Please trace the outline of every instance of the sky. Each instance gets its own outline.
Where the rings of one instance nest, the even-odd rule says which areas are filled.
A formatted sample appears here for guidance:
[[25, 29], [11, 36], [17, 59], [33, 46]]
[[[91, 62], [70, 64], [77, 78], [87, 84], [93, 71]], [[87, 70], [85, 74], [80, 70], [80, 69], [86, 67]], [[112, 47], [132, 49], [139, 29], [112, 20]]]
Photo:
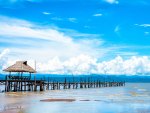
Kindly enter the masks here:
[[0, 72], [3, 73], [3, 69], [19, 60], [27, 60], [31, 66], [34, 66], [34, 62], [36, 61], [37, 67], [37, 71], [40, 73], [65, 74], [100, 74], [135, 75], [149, 75], [150, 71], [150, 18], [149, 12], [150, 10], [150, 0], [0, 0]]

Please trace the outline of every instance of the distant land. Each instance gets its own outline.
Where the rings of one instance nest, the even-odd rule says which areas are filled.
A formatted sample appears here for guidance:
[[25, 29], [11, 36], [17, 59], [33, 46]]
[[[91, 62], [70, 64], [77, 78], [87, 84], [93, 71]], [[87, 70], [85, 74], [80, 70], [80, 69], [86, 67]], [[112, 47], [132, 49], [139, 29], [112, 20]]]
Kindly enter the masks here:
[[[132, 83], [133, 81], [133, 83], [137, 82], [142, 83], [149, 83], [150, 81], [150, 76], [148, 75], [131, 75], [133, 76], [129, 75], [102, 75], [98, 74], [84, 75], [67, 75], [51, 74], [36, 74], [36, 79], [43, 79], [48, 80], [48, 78], [57, 80], [64, 80], [64, 78], [67, 78], [67, 80], [71, 80], [73, 78], [76, 80], [84, 78], [88, 78], [86, 79], [90, 78], [90, 80], [96, 80], [98, 78], [102, 81], [123, 81]], [[5, 78], [5, 74], [0, 74], [0, 79], [4, 79]], [[34, 73], [32, 76], [32, 79], [34, 79]], [[27, 74], [26, 76], [28, 76]]]

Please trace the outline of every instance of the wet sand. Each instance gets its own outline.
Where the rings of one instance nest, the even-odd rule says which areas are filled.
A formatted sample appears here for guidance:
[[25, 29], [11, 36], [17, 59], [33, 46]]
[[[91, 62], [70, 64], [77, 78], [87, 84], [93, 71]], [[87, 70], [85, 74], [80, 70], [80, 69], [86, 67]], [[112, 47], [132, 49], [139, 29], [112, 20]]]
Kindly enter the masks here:
[[39, 101], [43, 102], [72, 102], [76, 100], [74, 99], [46, 99], [42, 100]]
[[0, 112], [1, 113], [24, 113], [24, 111], [20, 110], [6, 110], [8, 111], [4, 111]]
[[67, 102], [80, 101], [102, 101], [100, 100], [92, 100], [86, 99], [82, 100], [70, 99], [64, 99], [54, 98], [56, 99], [53, 98], [51, 99], [44, 99], [39, 101], [44, 102]]
[[[60, 90], [37, 92], [18, 92], [0, 93], [0, 113], [53, 113], [78, 113], [79, 110], [80, 112], [81, 113], [128, 113], [126, 112], [133, 113], [150, 113], [150, 84], [130, 84], [125, 87], [100, 88], [94, 89], [95, 88], [88, 89], [66, 90]], [[5, 110], [4, 108], [5, 106], [6, 108]], [[10, 107], [10, 109], [6, 109], [8, 108]], [[20, 108], [21, 105], [21, 110]]]

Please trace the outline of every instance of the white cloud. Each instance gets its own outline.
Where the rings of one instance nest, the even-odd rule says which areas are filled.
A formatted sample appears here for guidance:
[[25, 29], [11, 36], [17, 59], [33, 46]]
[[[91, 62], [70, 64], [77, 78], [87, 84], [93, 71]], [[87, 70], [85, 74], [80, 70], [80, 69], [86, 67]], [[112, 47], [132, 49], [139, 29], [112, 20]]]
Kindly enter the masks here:
[[150, 24], [134, 24], [137, 26], [146, 27], [150, 27]]
[[117, 0], [103, 0], [106, 2], [110, 4], [119, 4], [119, 1]]
[[[35, 59], [40, 61], [43, 60], [48, 60], [49, 58], [58, 57], [62, 58], [60, 59], [64, 59], [76, 56], [82, 54], [84, 54], [97, 57], [101, 57], [105, 52], [103, 47], [99, 47], [105, 42], [100, 38], [100, 36], [93, 34], [87, 34], [76, 32], [72, 30], [64, 30], [57, 28], [56, 28], [49, 26], [40, 26], [36, 24], [27, 21], [16, 19], [5, 17], [0, 17], [1, 20], [0, 25], [4, 27], [0, 27], [0, 33], [1, 39], [0, 41], [10, 43], [11, 47], [12, 56], [10, 56], [14, 58], [18, 57], [18, 59]], [[102, 52], [97, 52], [97, 51], [101, 51]]]
[[[117, 56], [117, 57], [113, 59], [108, 61], [104, 61], [100, 62], [98, 59], [87, 55], [82, 54], [77, 56], [66, 60], [60, 60], [59, 57], [55, 57], [45, 62], [41, 62], [37, 61], [37, 65], [36, 65], [38, 73], [42, 73], [61, 74], [68, 74], [72, 75], [72, 74], [76, 75], [81, 74], [99, 74], [118, 75], [149, 75], [150, 73], [150, 57], [148, 56], [143, 56], [139, 57], [133, 56], [127, 59], [123, 59], [121, 56]], [[5, 49], [0, 55], [1, 57], [0, 62], [0, 66], [1, 70], [14, 63], [20, 59], [13, 60], [13, 61], [9, 59], [3, 59], [1, 58], [6, 58], [8, 55], [9, 50], [7, 49]], [[30, 60], [29, 59], [28, 64], [34, 68], [34, 60]]]
[[4, 67], [8, 64], [7, 61], [7, 57], [10, 51], [9, 49], [5, 49], [1, 52], [0, 53], [0, 74], [2, 71], [3, 67]]
[[120, 25], [117, 25], [114, 30], [115, 34], [119, 37], [121, 37], [121, 29]]
[[114, 30], [114, 32], [118, 33], [120, 31], [120, 27], [121, 26], [117, 25]]
[[[148, 56], [144, 56], [140, 57], [133, 56], [126, 60], [119, 56], [109, 61], [98, 62], [98, 60], [89, 56], [85, 55], [79, 55], [79, 56], [71, 58], [65, 61], [62, 61], [57, 57], [54, 58], [45, 63], [37, 62], [37, 71], [41, 73], [61, 74], [72, 74], [76, 75], [81, 74], [101, 74], [120, 75], [134, 75], [138, 74], [142, 75], [146, 75], [150, 73], [150, 59]], [[34, 61], [29, 61], [29, 64], [34, 67]]]
[[[27, 21], [9, 18], [7, 17], [0, 17], [1, 20], [0, 25], [4, 27], [0, 27], [0, 37], [1, 35], [0, 41], [6, 41], [11, 44], [15, 45], [17, 46], [12, 46], [10, 54], [6, 54], [10, 51], [6, 49], [0, 54], [0, 68], [2, 69], [18, 60], [29, 60], [34, 67], [34, 60], [38, 61], [37, 62], [37, 71], [43, 73], [71, 74], [88, 74], [92, 73], [101, 74], [146, 74], [150, 72], [150, 59], [148, 56], [144, 57], [136, 57], [134, 56], [128, 59], [123, 59], [122, 57], [118, 57], [112, 60], [108, 61], [99, 62], [99, 58], [104, 57], [108, 53], [112, 55], [110, 51], [115, 55], [119, 47], [120, 46], [114, 47], [109, 47], [103, 46], [104, 41], [98, 36], [94, 34], [87, 34], [71, 31], [73, 30], [68, 30], [69, 33], [67, 33], [67, 30], [60, 30], [56, 28], [50, 27], [40, 26], [36, 24]], [[20, 46], [25, 44], [29, 44], [24, 47]], [[5, 59], [7, 56], [9, 59]], [[19, 46], [16, 45], [20, 44]]]
[[0, 60], [6, 55], [8, 54], [10, 50], [8, 49], [4, 49], [0, 54]]
[[145, 35], [149, 35], [150, 33], [148, 32], [144, 32]]
[[75, 23], [77, 23], [77, 19], [75, 18], [64, 18], [56, 17], [52, 17], [51, 20], [60, 21], [67, 21]]
[[99, 13], [97, 14], [92, 15], [94, 16], [102, 16], [104, 14]]
[[150, 27], [150, 24], [142, 24], [139, 26], [146, 27]]
[[74, 57], [68, 60], [63, 62], [61, 61], [57, 58], [55, 58], [47, 62], [49, 63], [45, 64], [40, 64], [38, 68], [41, 69], [42, 72], [54, 73], [61, 74], [89, 74], [93, 73], [98, 74], [106, 74], [125, 75], [123, 74], [128, 75], [145, 74], [149, 74], [150, 72], [150, 58], [146, 56], [141, 57], [137, 57], [133, 56], [130, 58], [126, 60], [119, 56], [112, 60], [108, 61], [98, 62], [98, 60], [89, 56], [85, 55], [79, 55], [81, 56]]
[[68, 21], [76, 23], [77, 21], [77, 19], [75, 18], [68, 18]]
[[32, 23], [26, 21], [14, 19], [4, 17], [0, 17], [1, 20], [0, 25], [4, 27], [0, 27], [0, 36], [16, 37], [20, 38], [21, 37], [30, 38], [43, 39], [51, 41], [61, 42], [66, 43], [70, 43], [72, 41], [71, 37], [67, 36], [63, 33], [51, 28], [46, 28], [39, 26], [35, 25]]
[[41, 12], [45, 15], [50, 15], [52, 13], [46, 12]]

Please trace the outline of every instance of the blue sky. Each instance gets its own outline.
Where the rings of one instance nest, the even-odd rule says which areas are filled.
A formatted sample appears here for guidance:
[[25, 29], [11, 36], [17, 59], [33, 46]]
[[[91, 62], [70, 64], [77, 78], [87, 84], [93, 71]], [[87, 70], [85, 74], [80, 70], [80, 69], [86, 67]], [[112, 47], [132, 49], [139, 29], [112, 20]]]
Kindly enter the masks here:
[[150, 45], [149, 46], [150, 38], [150, 17], [149, 13], [150, 9], [150, 1], [148, 0], [92, 0], [0, 0], [0, 48], [1, 54], [9, 51], [6, 55], [8, 59], [15, 60], [36, 60], [39, 62], [44, 62], [48, 61], [51, 63], [50, 59], [54, 59], [54, 64], [58, 64], [59, 60], [64, 61], [75, 57], [80, 59], [80, 57], [88, 56], [93, 59], [98, 60], [95, 62], [101, 62], [105, 61], [109, 62], [117, 59], [117, 63], [120, 58], [124, 60], [130, 60], [135, 57], [138, 58], [142, 58], [146, 56], [149, 60], [150, 51], [149, 53]]

